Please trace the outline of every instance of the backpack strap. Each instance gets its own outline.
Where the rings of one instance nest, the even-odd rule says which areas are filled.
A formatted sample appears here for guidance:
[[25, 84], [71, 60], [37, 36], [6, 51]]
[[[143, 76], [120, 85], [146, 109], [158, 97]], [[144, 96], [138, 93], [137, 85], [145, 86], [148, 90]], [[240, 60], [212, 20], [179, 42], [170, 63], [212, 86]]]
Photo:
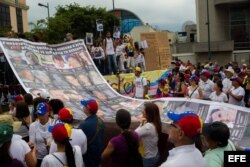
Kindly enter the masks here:
[[67, 166], [55, 155], [53, 154], [55, 153], [51, 154], [53, 156], [64, 166], [62, 167]]
[[94, 135], [88, 143], [87, 141], [87, 144], [88, 146], [92, 144], [96, 138], [98, 134], [102, 124], [101, 120], [98, 116], [97, 119], [98, 117], [97, 126], [97, 127]]

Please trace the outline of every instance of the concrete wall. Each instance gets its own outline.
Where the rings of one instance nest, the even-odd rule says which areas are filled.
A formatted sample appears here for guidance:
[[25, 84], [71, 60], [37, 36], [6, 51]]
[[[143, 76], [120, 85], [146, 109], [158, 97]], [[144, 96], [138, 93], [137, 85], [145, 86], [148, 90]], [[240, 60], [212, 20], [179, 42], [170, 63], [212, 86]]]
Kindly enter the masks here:
[[[215, 62], [215, 61], [219, 63], [219, 65], [224, 65], [231, 61], [233, 61], [233, 56], [232, 52], [212, 52], [211, 55], [211, 61], [214, 62]], [[203, 63], [208, 62], [208, 53], [197, 53], [196, 56], [197, 54], [196, 59], [197, 63], [199, 62]]]
[[[213, 0], [208, 0], [209, 2], [209, 7], [210, 33], [210, 37], [211, 41], [223, 41], [228, 40], [230, 39], [229, 28], [229, 16], [228, 7], [226, 6], [222, 6], [216, 7]], [[208, 40], [208, 36], [207, 31], [208, 33], [207, 18], [207, 0], [196, 0], [196, 8], [197, 12], [196, 13], [197, 19], [197, 23], [198, 39], [197, 37], [198, 42], [207, 42]]]
[[23, 24], [23, 32], [27, 32], [28, 30], [28, 11], [26, 10], [22, 10], [22, 14]]

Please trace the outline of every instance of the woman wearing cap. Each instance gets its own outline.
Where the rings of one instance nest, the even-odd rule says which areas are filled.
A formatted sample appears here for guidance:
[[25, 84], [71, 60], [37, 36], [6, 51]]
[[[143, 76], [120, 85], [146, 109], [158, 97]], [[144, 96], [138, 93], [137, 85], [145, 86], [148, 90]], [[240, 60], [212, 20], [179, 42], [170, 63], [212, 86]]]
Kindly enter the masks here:
[[41, 103], [39, 103], [36, 108], [36, 114], [38, 119], [30, 125], [29, 134], [30, 140], [29, 138], [30, 144], [31, 145], [36, 145], [37, 147], [37, 167], [40, 167], [42, 160], [49, 152], [48, 147], [50, 143], [51, 139], [51, 135], [48, 130], [48, 127], [53, 124], [53, 120], [49, 118], [49, 107], [47, 103], [43, 102]]
[[25, 140], [27, 143], [29, 140], [29, 127], [32, 122], [32, 120], [30, 112], [28, 105], [29, 104], [27, 104], [23, 101], [19, 101], [18, 103], [17, 101], [16, 108], [16, 116], [15, 116], [17, 120], [22, 122], [22, 125], [16, 133], [16, 134], [20, 134], [18, 135], [22, 136], [23, 140]]
[[209, 148], [208, 149], [205, 153], [204, 160], [205, 158], [205, 167], [222, 167], [224, 164], [224, 151], [234, 151], [236, 150], [234, 144], [229, 140], [230, 134], [229, 127], [228, 129], [227, 125], [221, 122], [214, 122], [209, 124], [204, 124], [202, 131], [203, 137], [204, 135], [203, 145], [204, 145]]
[[24, 165], [18, 160], [11, 157], [10, 152], [11, 141], [13, 134], [13, 127], [7, 124], [1, 124], [0, 127], [0, 161], [0, 166], [3, 167], [24, 167]]
[[[80, 129], [72, 128], [72, 131], [70, 138], [72, 139], [70, 141], [71, 145], [75, 146], [76, 145], [80, 147], [81, 149], [82, 154], [85, 154], [87, 149], [87, 140], [86, 136], [82, 130]], [[73, 119], [73, 113], [71, 109], [69, 108], [62, 108], [58, 113], [58, 121], [56, 122], [63, 122], [68, 124], [72, 127]], [[51, 142], [50, 150], [50, 154], [56, 152], [56, 149], [57, 147], [54, 141]]]
[[107, 146], [102, 154], [102, 159], [107, 159], [105, 158], [111, 157], [112, 159], [112, 167], [123, 167], [127, 166], [132, 167], [141, 167], [143, 166], [142, 161], [142, 159], [138, 150], [139, 144], [139, 138], [137, 134], [133, 131], [130, 130], [131, 119], [131, 115], [130, 114], [127, 110], [121, 109], [117, 111], [116, 116], [116, 123], [119, 127], [121, 130], [121, 134], [118, 135], [112, 138], [109, 142]]
[[158, 143], [160, 132], [161, 134], [161, 127], [162, 127], [160, 118], [159, 109], [157, 105], [153, 103], [145, 103], [144, 105], [144, 109], [143, 114], [144, 120], [142, 121], [140, 126], [135, 130], [138, 134], [142, 142], [144, 150], [143, 157], [143, 163], [144, 167], [152, 167], [156, 166], [159, 159]]
[[81, 150], [79, 146], [72, 146], [69, 141], [70, 140], [71, 132], [71, 127], [67, 124], [61, 123], [59, 123], [50, 128], [51, 132], [54, 140], [57, 146], [57, 151], [44, 157], [43, 161], [42, 162], [41, 167], [58, 167], [62, 166], [73, 167], [84, 167]]
[[156, 98], [168, 97], [169, 87], [165, 87], [165, 86], [167, 83], [165, 79], [164, 78], [160, 78], [162, 79], [158, 80], [158, 86], [155, 97]]
[[233, 77], [235, 78], [231, 78], [233, 88], [232, 88], [228, 91], [229, 99], [229, 104], [231, 104], [241, 106], [245, 106], [244, 102], [245, 90], [241, 87], [242, 81], [243, 80], [239, 77]]
[[199, 79], [200, 78], [195, 75], [192, 75], [190, 79], [190, 86], [188, 88], [188, 97], [191, 98], [199, 99], [203, 99], [203, 94], [202, 90], [198, 85]]
[[232, 81], [230, 80], [234, 74], [234, 70], [232, 69], [227, 69], [223, 72], [225, 72], [226, 78], [224, 78], [222, 82], [223, 86], [223, 92], [226, 93], [232, 88]]
[[224, 103], [228, 102], [228, 98], [226, 94], [223, 92], [222, 93], [223, 87], [223, 85], [220, 79], [219, 81], [217, 81], [214, 85], [214, 91], [209, 97], [210, 100], [218, 102], [224, 102]]

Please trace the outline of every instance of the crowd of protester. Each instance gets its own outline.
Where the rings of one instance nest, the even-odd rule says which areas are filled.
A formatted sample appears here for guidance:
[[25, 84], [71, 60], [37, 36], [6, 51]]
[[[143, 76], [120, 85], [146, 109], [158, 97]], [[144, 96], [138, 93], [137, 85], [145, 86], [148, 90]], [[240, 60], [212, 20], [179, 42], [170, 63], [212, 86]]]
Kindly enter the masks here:
[[0, 167], [21, 167], [25, 166], [32, 167], [56, 167], [60, 166], [79, 167], [97, 167], [109, 159], [112, 162], [110, 166], [117, 167], [152, 167], [159, 166], [163, 167], [172, 166], [179, 167], [183, 166], [192, 167], [219, 167], [223, 166], [224, 160], [223, 155], [225, 151], [234, 151], [238, 149], [229, 138], [230, 136], [230, 131], [227, 125], [221, 122], [216, 122], [203, 124], [200, 117], [196, 114], [192, 112], [184, 112], [180, 114], [169, 112], [167, 114], [172, 123], [168, 125], [168, 138], [164, 139], [165, 142], [170, 141], [175, 147], [169, 151], [168, 158], [163, 161], [159, 161], [161, 156], [165, 156], [160, 153], [159, 142], [162, 131], [162, 126], [159, 109], [157, 105], [153, 103], [145, 103], [139, 126], [135, 129], [131, 129], [131, 116], [129, 110], [121, 109], [116, 112], [116, 123], [121, 132], [110, 139], [106, 146], [104, 138], [105, 123], [101, 118], [97, 116], [98, 104], [95, 99], [84, 99], [79, 102], [82, 106], [82, 112], [88, 117], [75, 125], [73, 121], [74, 115], [72, 110], [64, 105], [60, 99], [54, 99], [44, 98], [40, 96], [33, 99], [31, 94], [17, 95], [13, 101], [13, 107], [11, 111], [0, 114]]
[[199, 64], [196, 66], [190, 63], [191, 62], [184, 63], [178, 60], [174, 69], [173, 68], [171, 73], [170, 71], [165, 78], [160, 78], [158, 81], [158, 87], [155, 98], [168, 97], [185, 97], [198, 99], [209, 100], [219, 102], [227, 103], [240, 106], [250, 107], [250, 70], [245, 63], [241, 67], [236, 63], [229, 63], [224, 66], [220, 66], [216, 63], [210, 63], [203, 65]]

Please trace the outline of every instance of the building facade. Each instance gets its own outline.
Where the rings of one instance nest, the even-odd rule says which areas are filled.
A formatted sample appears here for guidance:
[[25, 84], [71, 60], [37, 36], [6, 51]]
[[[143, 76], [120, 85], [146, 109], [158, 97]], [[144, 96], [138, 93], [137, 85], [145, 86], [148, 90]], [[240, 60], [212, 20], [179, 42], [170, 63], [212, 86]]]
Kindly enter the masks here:
[[[196, 0], [196, 8], [197, 30], [197, 43], [193, 45], [193, 50], [197, 56], [197, 60], [201, 62], [208, 60], [208, 38], [210, 35], [211, 60], [220, 62], [224, 64], [230, 61], [237, 61], [239, 65], [243, 63], [250, 64], [250, 0]], [[210, 33], [208, 33], [208, 24], [210, 28]]]
[[26, 4], [26, 0], [1, 0], [0, 3], [0, 28], [6, 28], [11, 27], [12, 30], [19, 33], [27, 32], [28, 30], [28, 20], [27, 13], [29, 8]]

